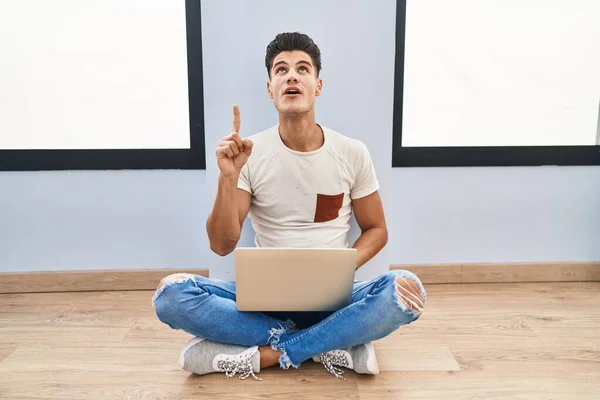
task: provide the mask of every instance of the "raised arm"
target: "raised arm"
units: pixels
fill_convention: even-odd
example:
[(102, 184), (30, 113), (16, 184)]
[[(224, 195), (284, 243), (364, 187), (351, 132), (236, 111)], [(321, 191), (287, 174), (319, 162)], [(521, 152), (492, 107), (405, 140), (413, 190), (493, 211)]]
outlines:
[(234, 104), (233, 111), (233, 129), (231, 134), (223, 138), (216, 150), (216, 156), (219, 169), (218, 186), (215, 200), (212, 211), (209, 215), (206, 226), (211, 250), (219, 255), (224, 256), (232, 252), (235, 248), (240, 238), (242, 226), (250, 207), (251, 201), (251, 194), (244, 190), (238, 189), (237, 185), (241, 169), (246, 163), (252, 151), (253, 142), (246, 138), (242, 139), (239, 134), (241, 122), (239, 107)]

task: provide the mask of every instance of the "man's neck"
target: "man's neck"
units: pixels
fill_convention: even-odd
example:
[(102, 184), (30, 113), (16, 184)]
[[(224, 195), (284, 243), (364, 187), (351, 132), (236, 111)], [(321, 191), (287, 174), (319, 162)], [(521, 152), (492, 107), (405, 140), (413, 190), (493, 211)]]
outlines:
[(290, 117), (280, 115), (279, 124), (279, 133), (282, 140), (287, 147), (293, 150), (303, 152), (308, 152), (316, 150), (323, 146), (324, 140), (322, 129), (315, 122), (314, 113), (309, 113), (312, 115), (305, 115)]

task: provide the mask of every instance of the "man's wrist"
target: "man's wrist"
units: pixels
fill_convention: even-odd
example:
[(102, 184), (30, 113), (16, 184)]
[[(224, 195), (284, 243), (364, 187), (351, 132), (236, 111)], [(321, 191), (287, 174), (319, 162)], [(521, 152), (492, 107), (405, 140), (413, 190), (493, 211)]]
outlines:
[(239, 178), (239, 173), (234, 173), (230, 175), (226, 176), (221, 171), (219, 174), (218, 180), (220, 184), (222, 183), (228, 185), (232, 185), (237, 187), (237, 185)]

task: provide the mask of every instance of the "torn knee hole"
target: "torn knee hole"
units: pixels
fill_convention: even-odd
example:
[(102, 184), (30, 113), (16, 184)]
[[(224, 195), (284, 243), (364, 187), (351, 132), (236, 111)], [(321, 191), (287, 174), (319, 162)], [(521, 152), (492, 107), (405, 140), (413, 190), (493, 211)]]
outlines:
[(424, 304), (424, 299), (419, 287), (415, 281), (409, 278), (397, 277), (395, 281), (396, 281), (396, 294), (399, 301), (403, 306), (414, 311), (419, 313), (423, 310)]
[(180, 281), (189, 279), (193, 278), (193, 275), (184, 273), (179, 273), (175, 274), (172, 274), (165, 277), (161, 280), (159, 284), (158, 289), (162, 288), (169, 283), (176, 281)]

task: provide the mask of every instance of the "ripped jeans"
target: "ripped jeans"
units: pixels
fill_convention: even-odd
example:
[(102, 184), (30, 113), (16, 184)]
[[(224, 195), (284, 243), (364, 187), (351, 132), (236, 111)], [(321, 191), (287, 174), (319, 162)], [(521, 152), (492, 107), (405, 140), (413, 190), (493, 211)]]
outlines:
[(385, 273), (370, 281), (355, 281), (350, 305), (333, 312), (241, 312), (236, 309), (236, 283), (191, 275), (169, 282), (157, 290), (153, 298), (153, 303), (159, 320), (174, 329), (181, 329), (195, 336), (215, 341), (252, 347), (269, 345), (275, 350), (283, 352), (278, 362), (285, 370), (291, 366), (298, 368), (302, 362), (316, 355), (329, 351), (366, 343), (380, 339), (397, 330), (400, 326), (411, 323), (420, 317), (422, 311), (415, 311), (399, 300), (396, 277), (409, 278), (417, 284), (425, 304), (426, 293), (420, 280), (412, 272), (401, 270)]

